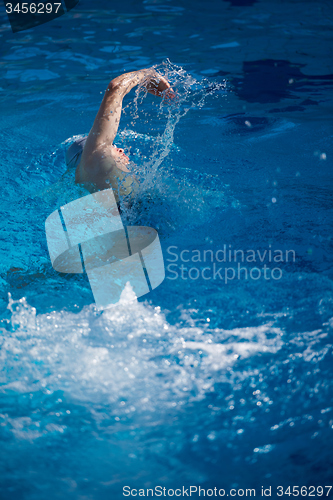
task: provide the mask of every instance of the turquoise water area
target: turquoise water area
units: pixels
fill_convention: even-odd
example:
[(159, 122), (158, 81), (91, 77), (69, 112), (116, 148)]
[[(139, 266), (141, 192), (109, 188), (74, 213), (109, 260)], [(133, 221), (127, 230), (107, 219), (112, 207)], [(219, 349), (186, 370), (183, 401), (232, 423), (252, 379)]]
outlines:
[[(255, 488), (259, 497), (261, 486), (273, 488), (272, 498), (277, 498), (276, 486), (329, 486), (333, 479), (333, 420), (332, 345), (333, 341), (332, 250), (332, 4), (328, 1), (213, 0), (208, 2), (195, 0), (84, 1), (60, 19), (13, 35), (3, 8), (1, 15), (0, 153), (2, 173), (0, 271), (1, 294), (0, 375), (0, 497), (6, 499), (45, 500), (120, 499), (126, 484), (132, 488), (199, 486), (203, 488)], [(166, 279), (157, 289), (136, 301), (127, 287), (118, 306), (103, 312), (96, 308), (86, 275), (59, 274), (51, 268), (44, 227), (47, 216), (61, 205), (88, 193), (74, 185), (74, 173), (65, 169), (64, 152), (76, 136), (88, 134), (108, 82), (118, 74), (154, 65), (167, 76), (180, 97), (171, 105), (143, 92), (126, 96), (116, 145), (126, 148), (141, 183), (141, 192), (133, 206), (121, 213), (125, 224), (151, 226), (158, 231), (166, 268)]]

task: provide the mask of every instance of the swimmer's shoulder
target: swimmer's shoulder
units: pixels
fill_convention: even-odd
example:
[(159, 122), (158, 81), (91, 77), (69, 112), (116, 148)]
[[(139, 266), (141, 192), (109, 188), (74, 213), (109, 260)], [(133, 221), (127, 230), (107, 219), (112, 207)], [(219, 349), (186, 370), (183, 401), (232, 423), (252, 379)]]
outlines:
[(139, 191), (139, 182), (135, 175), (126, 166), (118, 167), (113, 160), (109, 148), (98, 148), (90, 156), (87, 161), (83, 155), (76, 169), (75, 176), (75, 182), (84, 186), (89, 192), (94, 192), (112, 187), (118, 203), (120, 197), (129, 197), (133, 198)]

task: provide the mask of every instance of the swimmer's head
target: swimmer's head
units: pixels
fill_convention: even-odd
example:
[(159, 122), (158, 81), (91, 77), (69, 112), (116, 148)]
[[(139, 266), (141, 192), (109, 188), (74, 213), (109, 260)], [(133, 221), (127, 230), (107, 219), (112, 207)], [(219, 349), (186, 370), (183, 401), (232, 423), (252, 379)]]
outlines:
[(112, 152), (114, 159), (115, 157), (116, 163), (120, 163), (122, 165), (127, 165), (129, 162), (130, 161), (128, 156), (124, 153), (124, 149), (116, 147), (117, 146), (113, 145)]

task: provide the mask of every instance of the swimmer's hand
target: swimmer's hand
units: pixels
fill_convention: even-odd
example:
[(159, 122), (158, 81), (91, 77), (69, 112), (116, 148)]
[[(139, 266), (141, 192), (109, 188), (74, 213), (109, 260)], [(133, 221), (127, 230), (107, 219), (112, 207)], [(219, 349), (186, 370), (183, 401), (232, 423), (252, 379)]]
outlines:
[(145, 86), (148, 92), (154, 95), (166, 98), (167, 99), (173, 99), (176, 95), (169, 83), (164, 77), (155, 71), (149, 75), (149, 79), (146, 83)]

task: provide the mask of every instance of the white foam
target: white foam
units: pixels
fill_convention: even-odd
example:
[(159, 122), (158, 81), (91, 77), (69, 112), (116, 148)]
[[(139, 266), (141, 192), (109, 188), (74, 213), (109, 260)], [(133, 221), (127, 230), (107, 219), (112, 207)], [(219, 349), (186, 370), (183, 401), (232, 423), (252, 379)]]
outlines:
[(127, 285), (117, 306), (101, 312), (92, 304), (76, 314), (64, 311), (36, 315), (35, 309), (28, 305), (25, 299), (14, 301), (10, 298), (9, 307), (11, 311), (11, 331), (2, 330), (1, 369), (1, 392), (14, 391), (20, 393), (40, 391), (50, 394), (56, 391), (64, 391), (67, 400), (110, 405), (117, 414), (147, 411), (162, 411), (176, 405), (181, 405), (193, 400), (200, 400), (213, 391), (216, 383), (230, 379), (230, 367), (236, 373), (240, 362), (259, 353), (276, 353), (282, 345), (282, 332), (268, 324), (258, 327), (227, 330), (197, 327), (190, 318), (183, 327), (170, 324), (160, 309), (137, 301), (131, 288)]

